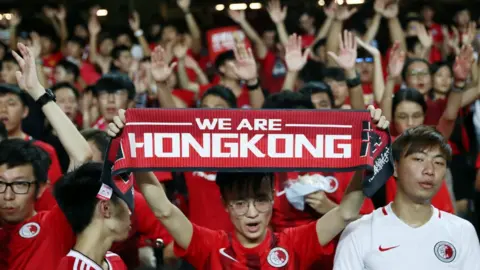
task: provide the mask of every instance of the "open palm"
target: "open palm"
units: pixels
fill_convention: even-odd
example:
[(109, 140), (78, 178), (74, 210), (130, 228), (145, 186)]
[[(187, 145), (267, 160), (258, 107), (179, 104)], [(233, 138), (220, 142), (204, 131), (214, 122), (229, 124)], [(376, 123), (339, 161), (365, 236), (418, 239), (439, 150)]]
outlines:
[(294, 34), (290, 36), (286, 47), (285, 60), (289, 71), (297, 72), (301, 70), (305, 65), (308, 57), (310, 53), (310, 48), (306, 49), (302, 55), (302, 38)]
[(252, 80), (258, 78), (257, 65), (253, 54), (251, 48), (246, 48), (244, 43), (238, 41), (234, 48), (234, 52), (236, 60), (235, 63), (229, 63), (234, 72), (240, 80), (247, 80), (245, 81)]
[(176, 63), (168, 64), (165, 50), (160, 46), (157, 46), (151, 55), (151, 72), (153, 79), (157, 82), (164, 82), (171, 76), (176, 65)]
[(455, 77), (455, 79), (460, 80), (466, 80), (470, 73), (471, 72), (472, 66), (474, 59), (474, 51), (471, 45), (464, 45), (461, 50), (460, 53), (456, 58), (456, 60), (453, 69)]
[(328, 54), (337, 64), (340, 67), (347, 70), (354, 68), (356, 62), (357, 54), (357, 46), (356, 42), (355, 37), (350, 31), (345, 30), (342, 39), (342, 34), (339, 34), (339, 41), (340, 47), (338, 56), (333, 52), (329, 51)]
[(279, 0), (271, 0), (268, 4), (267, 10), (271, 18), (274, 23), (280, 23), (284, 21), (287, 15), (287, 7), (285, 6), (282, 8)]

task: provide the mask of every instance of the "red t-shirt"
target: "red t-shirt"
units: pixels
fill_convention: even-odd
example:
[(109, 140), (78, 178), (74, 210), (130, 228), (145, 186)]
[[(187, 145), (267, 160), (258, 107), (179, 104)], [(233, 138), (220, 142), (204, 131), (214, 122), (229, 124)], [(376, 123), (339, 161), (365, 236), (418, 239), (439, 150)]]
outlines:
[(61, 258), (66, 255), (73, 246), (75, 241), (75, 236), (66, 218), (59, 207), (55, 206), (52, 210), (39, 212), (31, 218), (19, 224), (13, 225), (3, 225), (0, 228), (0, 250), (0, 269), (23, 270), (52, 269), (56, 269)]
[[(446, 212), (454, 214), (454, 208), (448, 188), (445, 181), (443, 181), (441, 186), (439, 190), (432, 199), (431, 204), (438, 209)], [(397, 189), (397, 184), (395, 179), (392, 175), (385, 185), (386, 193), (386, 204), (388, 204), (394, 200)]]
[(230, 235), (223, 231), (210, 230), (193, 224), (193, 233), (191, 241), (186, 251), (180, 247), (175, 242), (174, 249), (175, 255), (184, 259), (194, 267), (199, 270), (215, 270), (219, 269), (246, 270), (250, 269), (273, 270), (279, 269), (290, 270), (307, 269), (315, 263), (321, 260), (326, 256), (331, 256), (334, 251), (333, 245), (330, 243), (324, 246), (319, 244), (316, 228), (316, 221), (309, 224), (295, 228), (288, 229), (280, 233), (274, 233), (268, 230), (265, 239), (257, 247), (251, 248), (246, 248), (241, 245), (234, 234)]
[(447, 105), (447, 99), (441, 99), (433, 100), (429, 99), (426, 101), (427, 105), (427, 109), (424, 122), (425, 125), (435, 126), (437, 125), (445, 110)]
[[(303, 211), (298, 210), (292, 206), (286, 197), (284, 190), (287, 183), (290, 180), (296, 181), (301, 174), (294, 172), (290, 172), (286, 173), (276, 173), (275, 178), (275, 188), (276, 192), (274, 200), (271, 224), (274, 231), (279, 232), (287, 228), (295, 227), (315, 221), (322, 216), (306, 204), (305, 205), (305, 210)], [(328, 198), (337, 204), (341, 202), (344, 193), (354, 173), (350, 172), (334, 173), (329, 175), (323, 172), (321, 173), (310, 172), (312, 173), (305, 173), (311, 175), (316, 174), (320, 174), (325, 176), (329, 176), (330, 184), (331, 189), (326, 194)], [(369, 214), (375, 209), (370, 199), (366, 199), (361, 209), (361, 214)]]
[[(244, 86), (240, 95), (241, 96), (237, 96), (237, 107), (240, 108), (251, 108), (250, 101), (249, 93), (247, 88)], [(214, 86), (216, 86), (216, 84), (209, 84), (205, 85), (201, 85), (199, 89), (198, 95), (198, 99), (202, 99), (201, 98), (206, 91), (210, 88)]]
[(228, 232), (232, 232), (234, 228), (229, 216), (222, 202), (220, 191), (215, 182), (216, 178), (216, 173), (212, 172), (186, 172), (184, 175), (189, 196), (188, 205), (189, 206), (188, 215), (190, 221), (200, 226), (213, 230), (223, 230)]
[(153, 212), (149, 207), (145, 199), (141, 193), (135, 191), (134, 198), (135, 210), (131, 217), (131, 229), (128, 237), (126, 240), (119, 243), (114, 243), (111, 248), (112, 252), (117, 253), (123, 260), (128, 267), (129, 270), (138, 267), (139, 262), (138, 253), (138, 242), (141, 235), (144, 240), (149, 240), (153, 243), (155, 243), (157, 239), (163, 239), (164, 244), (168, 244), (173, 241), (173, 240), (161, 223), (155, 216)]
[(87, 85), (92, 85), (96, 83), (101, 77), (101, 74), (99, 74), (92, 63), (86, 61), (84, 62), (83, 62), (80, 68), (80, 77), (84, 80)]
[[(62, 258), (56, 270), (103, 270), (103, 267), (97, 264), (92, 260), (81, 253), (74, 250), (72, 250), (63, 258)], [(107, 262), (109, 270), (126, 270), (128, 269), (120, 257), (116, 254), (111, 252), (107, 252), (105, 256), (105, 261)]]
[(184, 104), (185, 102), (186, 107), (191, 108), (195, 108), (196, 106), (196, 93), (193, 92), (188, 90), (180, 89), (175, 89), (173, 90), (172, 91), (172, 95), (176, 98), (180, 99)]
[(99, 117), (92, 125), (92, 128), (101, 130), (105, 131), (107, 129), (108, 125), (107, 121), (103, 117)]
[(315, 39), (315, 35), (307, 34), (305, 34), (301, 36), (302, 40), (302, 46), (303, 48), (307, 48), (307, 47), (311, 46)]
[(284, 60), (279, 57), (275, 52), (268, 51), (264, 59), (259, 59), (261, 64), (260, 77), (262, 88), (267, 89), (271, 93), (275, 93), (281, 91), (283, 86), (284, 80), (287, 73), (287, 67)]

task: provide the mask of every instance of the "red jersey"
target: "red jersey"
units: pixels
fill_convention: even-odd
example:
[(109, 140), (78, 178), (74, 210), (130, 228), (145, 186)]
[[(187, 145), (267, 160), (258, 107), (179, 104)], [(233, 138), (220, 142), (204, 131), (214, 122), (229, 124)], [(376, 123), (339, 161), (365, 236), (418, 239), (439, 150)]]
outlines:
[(107, 129), (108, 125), (107, 120), (106, 122), (105, 118), (101, 117), (98, 119), (92, 124), (92, 128), (101, 130), (105, 131)]
[(221, 199), (220, 191), (215, 182), (216, 178), (216, 173), (212, 172), (200, 172), (197, 171), (193, 172), (185, 172), (185, 180), (189, 196), (188, 207), (189, 205), (188, 216), (190, 221), (200, 226), (213, 230), (223, 230), (228, 232), (232, 232), (234, 228), (227, 212), (226, 211)]
[[(445, 181), (443, 181), (441, 186), (439, 190), (432, 199), (431, 204), (436, 208), (442, 211), (454, 214), (454, 208), (448, 188)], [(397, 184), (395, 179), (392, 175), (385, 185), (386, 193), (386, 204), (388, 204), (394, 200), (397, 188)]]
[(441, 99), (433, 100), (429, 99), (426, 101), (427, 105), (427, 109), (425, 117), (424, 124), (427, 125), (436, 126), (439, 122), (446, 108), (448, 99)]
[[(56, 270), (103, 270), (103, 267), (97, 264), (92, 260), (81, 253), (72, 249), (64, 258), (62, 258)], [(114, 253), (108, 252), (105, 256), (105, 261), (107, 262), (109, 270), (126, 270), (128, 269), (120, 257)]]
[(59, 207), (55, 206), (52, 210), (39, 212), (31, 218), (19, 224), (11, 225), (3, 225), (0, 229), (0, 263), (0, 269), (19, 270), (55, 269), (63, 256), (74, 246), (75, 236), (67, 220)]
[[(249, 108), (251, 107), (250, 102), (250, 98), (248, 89), (244, 86), (240, 95), (238, 96), (237, 97), (237, 107), (240, 108)], [(199, 89), (198, 95), (198, 99), (202, 99), (201, 98), (206, 91), (210, 88), (214, 86), (216, 86), (216, 84), (209, 84), (205, 85), (201, 85)]]
[[(292, 206), (286, 197), (284, 189), (288, 181), (296, 181), (301, 173), (289, 172), (287, 173), (277, 173), (275, 177), (275, 183), (274, 183), (276, 192), (273, 207), (273, 213), (271, 223), (273, 229), (278, 232), (288, 228), (300, 226), (317, 220), (321, 215), (306, 204), (305, 205), (305, 210), (303, 211), (298, 210)], [(326, 194), (328, 198), (337, 204), (341, 202), (344, 193), (353, 175), (353, 172), (346, 172), (342, 173), (334, 173), (329, 176), (324, 173), (318, 173), (327, 176), (330, 182), (330, 190), (326, 191)], [(369, 214), (375, 209), (370, 199), (366, 199), (361, 209), (361, 214)], [(313, 175), (314, 173), (307, 173)]]
[(331, 256), (334, 251), (333, 245), (330, 243), (324, 246), (319, 244), (316, 228), (316, 222), (309, 223), (311, 224), (285, 230), (280, 233), (274, 233), (268, 230), (265, 238), (257, 247), (251, 248), (247, 248), (243, 247), (234, 234), (228, 234), (223, 231), (210, 230), (193, 224), (193, 233), (190, 244), (186, 250), (183, 249), (176, 244), (174, 246), (175, 255), (184, 259), (196, 269), (201, 270), (246, 270), (250, 269), (273, 270), (281, 269), (288, 270), (308, 269), (316, 262), (321, 260), (326, 256)]
[(155, 243), (157, 239), (162, 239), (165, 245), (169, 244), (173, 240), (160, 222), (155, 216), (153, 212), (149, 207), (145, 199), (141, 193), (135, 191), (134, 198), (135, 210), (131, 216), (131, 227), (128, 238), (124, 241), (112, 245), (111, 250), (119, 255), (123, 260), (129, 269), (135, 269), (139, 265), (138, 250), (138, 243), (141, 235), (145, 241), (148, 240), (152, 243)]
[[(260, 59), (261, 66), (260, 73), (260, 79), (262, 88), (266, 89), (271, 93), (275, 93), (281, 91), (283, 86), (284, 80), (288, 70), (284, 60), (278, 56), (275, 52), (268, 51), (264, 59)], [(294, 90), (293, 88), (289, 90)]]

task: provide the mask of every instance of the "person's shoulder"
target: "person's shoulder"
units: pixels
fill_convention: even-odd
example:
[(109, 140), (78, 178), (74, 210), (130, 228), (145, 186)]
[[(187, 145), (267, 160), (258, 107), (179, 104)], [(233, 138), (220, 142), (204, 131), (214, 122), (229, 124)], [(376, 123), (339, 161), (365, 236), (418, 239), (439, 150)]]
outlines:
[(449, 228), (453, 230), (460, 231), (463, 233), (467, 233), (471, 231), (475, 232), (475, 230), (472, 224), (467, 220), (450, 213), (442, 211), (437, 209), (438, 213), (438, 217), (440, 222), (444, 224), (441, 225)]
[(109, 251), (105, 256), (105, 257), (108, 262), (112, 267), (112, 270), (120, 270), (127, 269), (127, 268), (121, 257), (117, 254)]
[(347, 225), (342, 235), (346, 236), (350, 234), (362, 234), (362, 235), (371, 233), (371, 227), (374, 219), (376, 220), (384, 216), (386, 216), (385, 211), (386, 210), (382, 207), (375, 210), (371, 213), (363, 216)]
[(35, 140), (34, 139), (33, 144), (41, 148), (46, 151), (46, 152), (51, 153), (55, 152), (55, 150), (53, 146), (43, 141), (39, 140)]

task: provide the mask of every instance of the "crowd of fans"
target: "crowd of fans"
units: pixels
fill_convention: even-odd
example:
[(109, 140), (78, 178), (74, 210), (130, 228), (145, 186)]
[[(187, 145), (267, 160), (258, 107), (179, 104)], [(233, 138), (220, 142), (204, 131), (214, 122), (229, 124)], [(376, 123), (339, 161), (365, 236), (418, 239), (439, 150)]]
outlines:
[[(0, 127), (2, 143), (0, 150), (0, 249), (9, 248), (6, 252), (0, 251), (0, 269), (48, 269), (41, 265), (56, 265), (46, 257), (15, 262), (14, 253), (29, 253), (36, 247), (26, 242), (41, 231), (52, 231), (41, 239), (45, 247), (35, 251), (58, 253), (58, 258), (64, 257), (73, 246), (75, 239), (63, 220), (65, 215), (79, 242), (88, 248), (90, 233), (100, 228), (91, 225), (89, 219), (74, 211), (81, 208), (81, 196), (69, 182), (79, 181), (78, 186), (92, 177), (100, 181), (101, 165), (92, 162), (80, 167), (85, 161), (104, 162), (109, 136), (115, 136), (122, 127), (118, 116), (112, 128), (113, 119), (128, 108), (150, 108), (285, 109), (302, 107), (323, 110), (364, 110), (370, 105), (380, 108), (394, 138), (414, 127), (433, 126), (447, 140), (451, 148), (451, 158), (442, 183), (431, 202), (435, 208), (468, 220), (480, 233), (480, 163), (477, 143), (480, 136), (480, 72), (478, 58), (480, 42), (475, 21), (468, 8), (460, 7), (455, 11), (451, 26), (435, 23), (435, 9), (428, 3), (400, 18), (398, 2), (383, 0), (375, 0), (364, 27), (347, 28), (347, 23), (362, 7), (326, 3), (321, 24), (311, 11), (299, 11), (297, 33), (288, 32), (286, 22), (289, 9), (278, 0), (272, 0), (265, 6), (272, 23), (261, 32), (249, 20), (248, 11), (229, 9), (226, 13), (238, 30), (228, 32), (222, 46), (231, 40), (230, 48), (212, 54), (212, 42), (206, 28), (202, 30), (190, 8), (190, 0), (177, 0), (178, 7), (182, 10), (188, 31), (182, 31), (175, 23), (151, 23), (143, 30), (139, 13), (134, 12), (128, 22), (130, 29), (106, 32), (97, 14), (98, 7), (91, 8), (88, 20), (73, 26), (67, 24), (68, 11), (63, 7), (46, 5), (41, 12), (42, 24), (24, 26), (22, 14), (13, 11), (9, 20), (0, 20), (5, 29), (0, 44)], [(182, 247), (188, 247), (169, 229), (170, 223), (161, 219), (146, 194), (139, 188), (135, 192), (135, 209), (130, 218), (131, 224), (101, 224), (117, 239), (108, 250), (117, 253), (130, 270), (142, 267), (149, 269), (192, 269), (190, 265), (181, 259), (173, 240)], [(236, 226), (222, 201), (230, 186), (216, 179), (216, 172), (154, 172), (169, 198), (194, 225), (213, 230), (233, 231)], [(276, 232), (312, 223), (339, 206), (354, 172), (325, 172), (275, 174), (274, 189), (281, 192), (286, 184), (309, 176), (329, 179), (335, 188), (306, 195), (304, 211), (294, 208), (283, 194), (275, 193), (272, 218), (268, 226)], [(366, 199), (360, 211), (363, 216), (394, 202), (399, 186), (394, 176), (372, 198)], [(311, 269), (332, 269), (334, 257), (332, 253)], [(388, 29), (389, 41), (386, 50), (379, 48), (379, 29)], [(13, 248), (7, 230), (19, 231), (22, 238)], [(24, 222), (33, 212), (40, 227), (30, 225), (24, 233)], [(45, 93), (59, 106), (52, 106), (46, 100), (38, 102)], [(261, 213), (261, 201), (254, 200), (255, 208)], [(200, 233), (196, 226), (190, 234)], [(12, 185), (11, 179), (23, 180)], [(21, 166), (31, 164), (30, 171)]]

